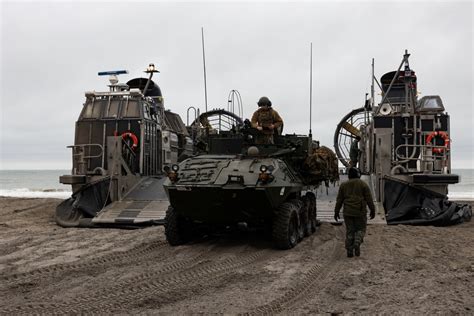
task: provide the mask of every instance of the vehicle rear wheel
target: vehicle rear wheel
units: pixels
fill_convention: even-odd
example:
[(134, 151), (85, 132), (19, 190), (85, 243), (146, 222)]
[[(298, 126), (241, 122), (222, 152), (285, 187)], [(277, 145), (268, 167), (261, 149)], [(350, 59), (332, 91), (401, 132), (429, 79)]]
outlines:
[(164, 228), (165, 226), (165, 235), (168, 242), (171, 246), (176, 246), (184, 244), (189, 241), (190, 234), (187, 230), (185, 219), (176, 212), (172, 206), (169, 206), (166, 212), (165, 221)]
[(303, 204), (302, 209), (300, 215), (302, 226), (302, 228), (304, 232), (304, 236), (306, 237), (312, 234), (311, 218), (310, 214), (311, 206), (311, 202), (310, 198), (306, 195), (302, 197), (302, 200)]
[(307, 197), (309, 201), (308, 208), (308, 214), (311, 230), (313, 234), (316, 230), (318, 225), (317, 218), (317, 209), (316, 198), (315, 194), (311, 192), (307, 192), (305, 196), (306, 197)]
[(297, 200), (292, 200), (284, 203), (277, 209), (275, 218), (274, 218), (272, 230), (272, 238), (277, 248), (282, 249), (290, 249), (294, 247), (298, 242), (300, 237), (300, 224), (298, 216), (298, 211), (301, 206), (301, 202)]

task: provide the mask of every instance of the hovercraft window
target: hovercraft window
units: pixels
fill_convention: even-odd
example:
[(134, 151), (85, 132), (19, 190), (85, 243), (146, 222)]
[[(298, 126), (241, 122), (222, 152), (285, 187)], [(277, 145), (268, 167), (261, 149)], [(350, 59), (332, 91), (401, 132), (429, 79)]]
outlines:
[(99, 118), (101, 113), (102, 103), (104, 103), (100, 100), (95, 100), (92, 102), (90, 102), (85, 105), (84, 108), (82, 117), (85, 118)]
[(93, 105), (92, 116), (92, 118), (100, 118), (101, 112), (102, 112), (102, 108), (107, 104), (105, 100), (96, 100)]
[(105, 117), (110, 118), (118, 118), (119, 110), (119, 105), (120, 101), (118, 100), (112, 100), (109, 105), (105, 114)]
[(88, 103), (86, 104), (85, 104), (82, 116), (84, 118), (91, 118), (92, 114), (93, 103)]
[(134, 101), (130, 101), (122, 107), (122, 117), (140, 117), (140, 111), (138, 102)]
[(437, 112), (441, 112), (445, 110), (441, 98), (438, 96), (424, 96), (418, 101), (417, 108), (418, 111), (423, 111), (430, 112), (432, 111)]

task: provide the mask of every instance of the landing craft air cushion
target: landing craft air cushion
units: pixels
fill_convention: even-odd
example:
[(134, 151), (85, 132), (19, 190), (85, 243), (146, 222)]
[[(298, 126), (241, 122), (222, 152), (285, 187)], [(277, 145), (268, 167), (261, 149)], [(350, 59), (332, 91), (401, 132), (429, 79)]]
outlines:
[[(450, 129), (450, 118), (439, 95), (426, 95), (418, 100), (417, 77), (409, 64), (409, 55), (406, 50), (398, 70), (385, 73), (378, 82), (374, 75), (372, 62), (372, 87), (371, 96), (363, 107), (353, 110), (343, 118), (336, 128), (334, 139), (334, 146), (339, 159), (344, 166), (349, 167), (357, 164), (375, 195), (379, 215), (390, 224), (449, 225), (471, 219), (472, 213), (470, 206), (457, 204), (447, 200), (448, 186), (459, 182), (459, 176), (451, 173), (451, 159), (452, 155)], [(380, 88), (383, 100), (375, 106), (375, 82)]]
[(162, 93), (159, 87), (152, 79), (153, 74), (158, 72), (152, 63), (146, 70), (149, 78), (137, 78), (130, 80), (125, 84), (118, 81), (117, 76), (128, 73), (124, 70), (101, 72), (101, 76), (110, 75), (110, 90), (106, 92), (85, 92), (86, 100), (76, 124), (74, 145), (68, 147), (72, 149), (72, 174), (60, 176), (60, 183), (72, 185), (72, 196), (60, 204), (56, 210), (56, 220), (59, 225), (66, 227), (80, 226), (109, 225), (130, 226), (148, 224), (162, 224), (168, 203), (162, 184), (165, 179), (162, 172), (163, 167), (177, 162), (180, 155), (186, 156), (192, 154), (193, 148), (192, 141), (183, 122), (178, 115), (165, 109)]

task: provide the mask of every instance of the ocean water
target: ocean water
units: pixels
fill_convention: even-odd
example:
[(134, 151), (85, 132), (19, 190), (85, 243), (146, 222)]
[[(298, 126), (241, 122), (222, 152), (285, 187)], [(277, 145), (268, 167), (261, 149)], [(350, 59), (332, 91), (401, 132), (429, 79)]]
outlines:
[(452, 199), (474, 199), (474, 169), (452, 169), (452, 173), (460, 175), (460, 182), (453, 185), (449, 185), (448, 189), (449, 193), (448, 192), (448, 197)]
[(0, 196), (15, 197), (40, 198), (56, 198), (65, 199), (71, 196), (71, 186), (59, 183), (59, 176), (64, 175), (71, 174), (71, 170), (0, 170)]
[[(56, 198), (67, 199), (71, 194), (71, 186), (59, 183), (59, 176), (63, 175), (70, 174), (70, 170), (0, 170), (0, 196), (38, 198)], [(451, 173), (460, 175), (461, 179), (460, 183), (449, 186), (449, 198), (454, 199), (474, 199), (474, 169), (453, 169)]]

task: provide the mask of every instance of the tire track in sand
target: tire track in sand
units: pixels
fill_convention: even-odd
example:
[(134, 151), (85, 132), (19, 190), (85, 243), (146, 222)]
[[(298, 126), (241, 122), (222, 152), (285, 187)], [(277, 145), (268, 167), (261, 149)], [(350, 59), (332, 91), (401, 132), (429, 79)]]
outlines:
[(47, 282), (51, 281), (50, 277), (59, 277), (64, 274), (85, 269), (89, 270), (103, 266), (109, 266), (112, 264), (126, 263), (136, 261), (138, 257), (143, 257), (147, 256), (154, 257), (161, 254), (155, 252), (160, 249), (167, 247), (168, 243), (163, 240), (158, 240), (151, 243), (147, 242), (147, 243), (140, 244), (128, 250), (118, 252), (114, 252), (95, 258), (90, 259), (86, 261), (74, 262), (53, 265), (21, 273), (15, 273), (3, 276), (0, 277), (0, 284), (7, 285), (12, 285), (24, 282), (28, 282), (49, 277)]
[[(10, 307), (0, 310), (0, 313), (54, 313), (59, 311), (63, 313), (89, 313), (119, 310), (130, 307), (132, 303), (142, 301), (160, 294), (186, 287), (201, 282), (206, 279), (220, 278), (233, 273), (235, 269), (251, 264), (257, 261), (266, 260), (274, 251), (264, 249), (241, 255), (234, 255), (214, 263), (212, 259), (220, 255), (217, 251), (204, 263), (200, 260), (188, 266), (186, 260), (172, 264), (161, 270), (148, 272), (128, 280), (123, 280), (108, 288), (84, 295), (77, 296), (70, 300), (56, 303), (28, 303)], [(206, 254), (202, 254), (201, 258), (206, 258)], [(192, 262), (197, 260), (189, 260)]]
[(331, 254), (328, 260), (321, 264), (317, 263), (312, 266), (308, 272), (306, 272), (302, 280), (293, 286), (283, 295), (266, 304), (254, 308), (249, 312), (242, 314), (245, 315), (271, 315), (284, 312), (288, 310), (298, 302), (307, 299), (309, 295), (313, 296), (324, 288), (330, 276), (331, 272), (336, 271), (341, 262), (340, 260), (343, 256), (344, 252), (342, 238), (343, 234), (341, 226), (333, 226), (336, 232), (336, 236), (331, 241), (333, 244)]

